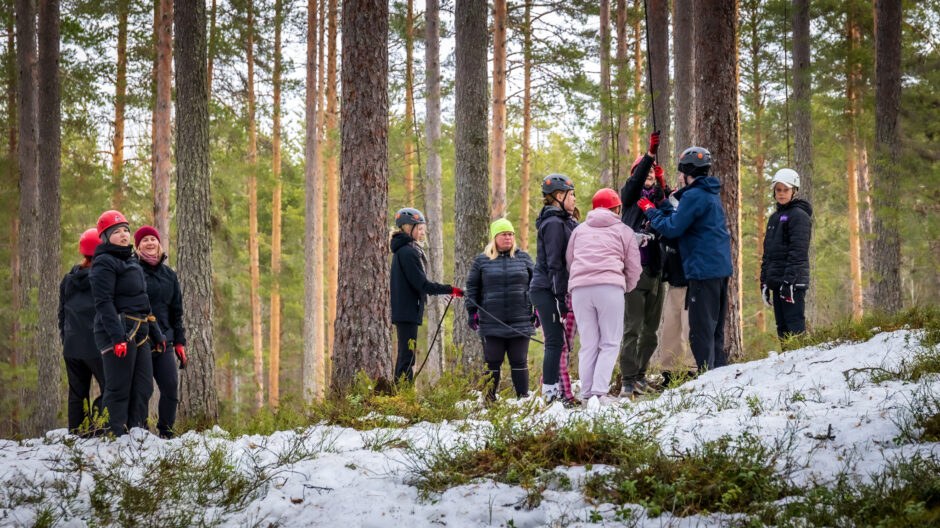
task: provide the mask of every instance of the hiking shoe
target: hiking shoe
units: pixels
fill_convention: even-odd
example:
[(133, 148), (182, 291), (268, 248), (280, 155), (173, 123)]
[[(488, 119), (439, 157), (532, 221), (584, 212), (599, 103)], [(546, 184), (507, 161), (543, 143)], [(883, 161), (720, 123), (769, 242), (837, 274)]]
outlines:
[(645, 379), (641, 379), (635, 382), (635, 387), (634, 391), (638, 394), (643, 395), (648, 394), (655, 391)]
[(627, 398), (632, 399), (636, 394), (636, 387), (635, 383), (631, 382), (624, 382), (622, 388), (620, 392), (620, 398)]

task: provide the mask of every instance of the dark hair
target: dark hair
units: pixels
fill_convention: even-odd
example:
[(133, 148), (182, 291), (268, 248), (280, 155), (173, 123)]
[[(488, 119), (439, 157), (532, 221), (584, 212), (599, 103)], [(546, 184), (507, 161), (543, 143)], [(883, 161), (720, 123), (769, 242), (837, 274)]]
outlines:
[(82, 256), (84, 257), (83, 262), (79, 265), (80, 269), (84, 269), (88, 268), (92, 266), (93, 258), (92, 256)]

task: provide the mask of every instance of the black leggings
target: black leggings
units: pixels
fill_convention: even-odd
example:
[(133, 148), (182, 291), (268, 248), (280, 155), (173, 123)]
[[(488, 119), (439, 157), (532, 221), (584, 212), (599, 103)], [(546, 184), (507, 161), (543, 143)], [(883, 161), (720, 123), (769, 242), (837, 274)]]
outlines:
[(520, 397), (528, 394), (528, 379), (527, 358), (529, 339), (525, 337), (502, 338), (498, 337), (483, 336), (483, 345), (484, 357), (487, 367), (488, 398), (494, 399), (499, 386), (500, 374), (500, 369), (503, 362), (504, 356), (508, 356), (511, 372), (511, 378), (517, 396)]
[(418, 324), (406, 323), (396, 323), (397, 339), (397, 357), (395, 365), (395, 377), (396, 383), (403, 375), (409, 381), (413, 381), (414, 378), (413, 369), (415, 361), (415, 352), (417, 348)]
[(102, 407), (102, 400), (101, 395), (89, 404), (88, 412), (85, 411), (85, 402), (89, 400), (90, 395), (91, 381), (93, 377), (98, 384), (100, 390), (104, 392), (104, 368), (101, 356), (91, 359), (68, 357), (64, 359), (69, 386), (68, 401), (68, 426), (70, 431), (75, 432), (87, 416), (90, 420), (96, 409), (100, 414)]

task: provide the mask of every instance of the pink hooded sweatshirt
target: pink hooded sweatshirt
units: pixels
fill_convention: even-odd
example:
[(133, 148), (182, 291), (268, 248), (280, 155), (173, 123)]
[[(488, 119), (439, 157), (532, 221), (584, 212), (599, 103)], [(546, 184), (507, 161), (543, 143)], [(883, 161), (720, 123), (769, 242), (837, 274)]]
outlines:
[(578, 287), (604, 284), (618, 286), (626, 292), (633, 291), (642, 272), (639, 248), (634, 236), (634, 231), (622, 222), (620, 216), (609, 209), (603, 208), (589, 211), (586, 221), (573, 230), (568, 242), (566, 260), (569, 273), (568, 288), (569, 292)]

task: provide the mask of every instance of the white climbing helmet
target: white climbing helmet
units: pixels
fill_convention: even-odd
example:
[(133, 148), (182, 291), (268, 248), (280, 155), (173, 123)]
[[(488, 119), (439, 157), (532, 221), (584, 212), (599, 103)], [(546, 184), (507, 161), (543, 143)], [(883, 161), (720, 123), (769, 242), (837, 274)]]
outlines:
[(771, 182), (772, 186), (779, 182), (784, 184), (789, 188), (800, 188), (800, 176), (794, 169), (784, 168), (777, 171)]

